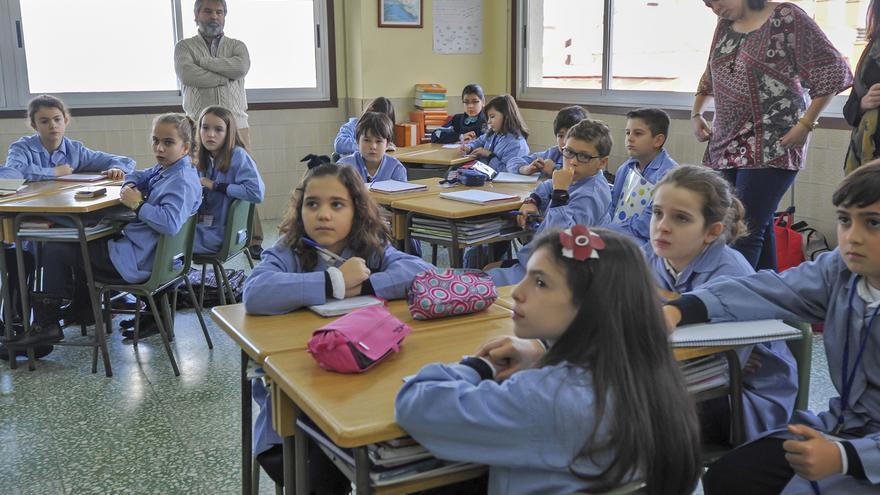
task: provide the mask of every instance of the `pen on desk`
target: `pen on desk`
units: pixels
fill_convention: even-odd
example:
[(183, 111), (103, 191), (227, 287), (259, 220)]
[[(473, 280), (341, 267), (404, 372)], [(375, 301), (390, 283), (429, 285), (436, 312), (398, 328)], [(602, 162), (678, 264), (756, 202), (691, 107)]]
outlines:
[(348, 260), (347, 259), (334, 253), (319, 245), (318, 243), (307, 237), (303, 237), (302, 239), (305, 244), (313, 248), (321, 253), (325, 255), (335, 262), (342, 263)]

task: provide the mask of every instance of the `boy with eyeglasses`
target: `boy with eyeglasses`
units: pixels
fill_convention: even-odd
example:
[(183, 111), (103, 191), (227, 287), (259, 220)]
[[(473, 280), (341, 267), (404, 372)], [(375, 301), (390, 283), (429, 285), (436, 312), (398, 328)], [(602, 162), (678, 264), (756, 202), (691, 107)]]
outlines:
[[(604, 226), (610, 222), (610, 206), (611, 198), (610, 187), (603, 174), (613, 143), (609, 127), (601, 121), (584, 119), (569, 129), (562, 152), (564, 158), (562, 167), (552, 173), (552, 178), (538, 185), (520, 209), (518, 219), (521, 227), (526, 227), (529, 217), (543, 214), (543, 219), (535, 231), (536, 235), (549, 228), (565, 229), (577, 224), (592, 226)], [(519, 282), (525, 276), (525, 267), (532, 247), (530, 242), (518, 251), (516, 260), (508, 260), (499, 268), (490, 269), (489, 273), (498, 286), (511, 285)]]
[(538, 172), (543, 177), (551, 177), (553, 171), (562, 168), (563, 162), (562, 150), (565, 145), (568, 130), (582, 120), (589, 118), (588, 112), (580, 106), (575, 105), (562, 108), (557, 114), (553, 122), (553, 128), (557, 141), (557, 145), (553, 146), (542, 152), (534, 153), (511, 161), (511, 168), (516, 161), (516, 170), (523, 175), (533, 175)]
[(631, 236), (641, 243), (648, 242), (650, 235), (651, 207), (654, 187), (672, 168), (678, 165), (664, 148), (670, 125), (670, 118), (663, 110), (656, 108), (639, 108), (628, 113), (626, 127), (626, 150), (630, 158), (617, 169), (610, 201), (611, 221), (610, 228)]

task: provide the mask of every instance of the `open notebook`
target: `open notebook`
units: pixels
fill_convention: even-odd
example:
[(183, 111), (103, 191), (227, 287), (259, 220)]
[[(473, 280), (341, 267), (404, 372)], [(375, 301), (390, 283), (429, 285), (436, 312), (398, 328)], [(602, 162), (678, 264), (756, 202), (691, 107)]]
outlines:
[(55, 180), (63, 181), (80, 182), (94, 182), (106, 179), (106, 176), (99, 174), (94, 174), (75, 173), (67, 175), (56, 177)]
[(371, 306), (384, 304), (384, 301), (372, 296), (357, 296), (338, 300), (332, 300), (324, 304), (309, 306), (309, 309), (323, 317), (329, 317), (345, 315), (357, 309)]
[(14, 194), (19, 191), (25, 188), (26, 186), (24, 183), (26, 179), (0, 179), (0, 196), (4, 196)]
[(405, 182), (394, 180), (386, 180), (382, 181), (371, 182), (368, 187), (370, 191), (382, 193), (394, 193), (411, 192), (423, 190), (427, 190), (427, 185), (414, 183)]
[(780, 320), (757, 320), (751, 321), (698, 324), (678, 327), (669, 338), (673, 347), (691, 347), (714, 346), (745, 345), (780, 340), (789, 340), (801, 338), (801, 330), (793, 327)]
[(527, 175), (515, 174), (507, 172), (500, 172), (494, 177), (493, 182), (498, 183), (537, 183), (539, 178), (538, 174), (531, 175)]
[(520, 199), (518, 195), (504, 194), (481, 190), (464, 190), (462, 191), (439, 193), (441, 198), (477, 204), (490, 204), (498, 202), (511, 201)]

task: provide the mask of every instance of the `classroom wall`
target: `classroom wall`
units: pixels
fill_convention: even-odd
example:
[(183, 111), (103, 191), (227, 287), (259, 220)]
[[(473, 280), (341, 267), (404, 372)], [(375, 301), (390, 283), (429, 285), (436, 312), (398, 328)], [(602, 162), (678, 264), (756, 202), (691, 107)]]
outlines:
[(512, 2), (505, 0), (483, 0), (483, 51), (477, 54), (438, 55), (433, 53), (433, 31), (430, 27), (433, 21), (433, 0), (424, 0), (423, 22), (424, 28), (378, 28), (377, 0), (336, 2), (344, 18), (344, 31), (348, 74), (340, 80), (341, 89), (346, 95), (349, 115), (356, 115), (376, 96), (386, 96), (394, 102), (398, 121), (404, 121), (408, 112), (413, 109), (414, 83), (441, 83), (449, 89), (451, 112), (461, 112), (460, 91), (467, 83), (480, 82), (488, 96), (508, 92), (510, 75), (509, 64), (509, 13)]
[[(831, 197), (838, 184), (843, 177), (843, 164), (849, 141), (849, 131), (818, 128), (814, 133), (810, 142), (805, 170), (798, 173), (794, 188), (794, 196), (797, 219), (806, 221), (836, 244), (835, 230), (836, 226), (835, 210), (831, 204)], [(700, 164), (706, 144), (697, 142), (692, 133), (691, 123), (687, 120), (676, 119), (672, 121), (667, 148), (674, 159), (682, 164)], [(555, 137), (552, 131), (552, 122), (557, 112), (543, 110), (523, 109), (522, 113), (531, 131), (529, 142), (531, 149), (537, 151), (555, 145)], [(592, 113), (591, 117), (606, 122), (612, 130), (614, 144), (609, 161), (609, 171), (614, 172), (627, 158), (624, 145), (625, 116)], [(789, 206), (791, 200), (791, 190), (780, 202), (779, 211)]]

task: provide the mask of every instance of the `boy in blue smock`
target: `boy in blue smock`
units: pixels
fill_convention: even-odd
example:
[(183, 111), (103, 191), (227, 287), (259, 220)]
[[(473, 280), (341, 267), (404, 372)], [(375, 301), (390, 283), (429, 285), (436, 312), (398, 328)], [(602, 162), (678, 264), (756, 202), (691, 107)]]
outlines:
[[(334, 141), (334, 151), (341, 156), (345, 156), (355, 153), (358, 149), (358, 143), (356, 135), (356, 129), (359, 118), (353, 116), (341, 126)], [(374, 112), (382, 113), (388, 116), (392, 124), (392, 128), (395, 121), (395, 113), (393, 105), (389, 99), (384, 97), (377, 97), (370, 103), (363, 113)], [(391, 150), (396, 149), (392, 141), (387, 148)]]
[(640, 108), (627, 113), (626, 134), (626, 148), (630, 159), (623, 163), (617, 170), (611, 197), (611, 205), (612, 219), (608, 227), (633, 237), (640, 243), (649, 241), (651, 214), (651, 198), (655, 186), (676, 164), (664, 147), (669, 132), (670, 118), (663, 110), (656, 108)]
[(60, 176), (83, 172), (102, 173), (110, 179), (118, 180), (135, 169), (135, 161), (129, 158), (92, 150), (84, 146), (81, 142), (69, 139), (64, 134), (71, 117), (64, 103), (59, 99), (50, 95), (41, 95), (29, 100), (27, 114), (30, 125), (38, 134), (22, 137), (10, 145), (5, 166), (19, 171), (25, 179), (31, 181), (50, 180)]
[(368, 112), (363, 115), (357, 124), (356, 131), (358, 150), (351, 155), (342, 158), (337, 162), (341, 164), (350, 165), (355, 168), (366, 183), (387, 180), (407, 181), (407, 171), (403, 164), (396, 158), (386, 153), (388, 144), (393, 136), (393, 125), (390, 119), (384, 114), (376, 112)]
[(860, 168), (844, 179), (832, 197), (837, 213), (838, 249), (781, 273), (765, 270), (740, 278), (722, 278), (670, 303), (664, 309), (669, 325), (711, 321), (738, 321), (775, 318), (811, 322), (824, 321), (823, 341), (831, 381), (841, 395), (830, 400), (829, 409), (816, 415), (808, 411), (795, 411), (788, 427), (735, 449), (711, 465), (703, 481), (706, 494), (748, 493), (859, 494), (880, 492), (880, 333), (876, 317), (880, 310), (880, 161)]
[(511, 164), (511, 168), (516, 166), (518, 174), (529, 175), (540, 174), (541, 177), (550, 178), (554, 170), (562, 169), (564, 159), (562, 152), (565, 145), (568, 130), (582, 120), (590, 117), (587, 111), (580, 106), (563, 107), (557, 114), (553, 122), (554, 134), (557, 140), (557, 145), (553, 146), (542, 152), (535, 153), (515, 159)]
[[(518, 219), (521, 227), (527, 227), (530, 218), (543, 214), (543, 219), (534, 232), (538, 234), (549, 228), (566, 228), (576, 224), (603, 226), (609, 222), (610, 188), (603, 174), (613, 142), (608, 126), (600, 121), (584, 119), (569, 130), (563, 150), (565, 160), (563, 168), (553, 172), (552, 179), (539, 184), (520, 209)], [(526, 264), (532, 248), (531, 243), (522, 247), (517, 254), (517, 260), (509, 260), (500, 268), (492, 268), (489, 272), (496, 284), (500, 286), (516, 284), (524, 277)]]
[[(195, 133), (195, 123), (183, 114), (166, 114), (155, 118), (152, 133), (153, 151), (159, 164), (127, 175), (120, 193), (120, 202), (134, 212), (136, 220), (126, 225), (121, 234), (109, 240), (101, 239), (88, 244), (91, 266), (95, 279), (113, 283), (140, 283), (149, 278), (152, 270), (155, 251), (160, 235), (176, 235), (190, 216), (196, 213), (201, 202), (201, 188), (198, 175), (189, 155)], [(79, 245), (68, 243), (46, 243), (43, 259), (44, 270), (43, 293), (34, 295), (33, 302), (35, 321), (29, 332), (15, 340), (18, 345), (46, 344), (59, 341), (65, 338), (59, 323), (61, 300), (77, 293), (86, 294), (83, 259)], [(95, 309), (84, 305), (78, 309), (81, 314)], [(91, 299), (87, 297), (73, 297), (80, 304)]]

